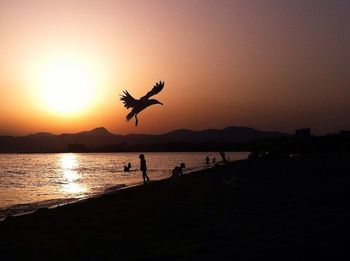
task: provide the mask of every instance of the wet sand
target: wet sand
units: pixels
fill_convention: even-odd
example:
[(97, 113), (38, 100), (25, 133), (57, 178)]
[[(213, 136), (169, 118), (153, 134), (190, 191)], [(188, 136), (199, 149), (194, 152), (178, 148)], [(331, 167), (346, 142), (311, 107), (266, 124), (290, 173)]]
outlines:
[[(350, 155), (310, 155), (305, 157), (290, 158), (256, 159), (250, 162), (242, 161), (185, 175), (174, 181), (163, 180), (106, 194), (100, 197), (52, 209), (42, 209), (32, 214), (7, 219), (0, 224), (0, 260), (32, 259), (37, 260), (107, 260), (215, 260), (258, 259), (301, 260), (329, 255), (334, 258), (343, 253), (350, 236), (344, 231), (350, 224), (350, 210), (346, 197), (349, 193), (350, 175)], [(239, 177), (237, 184), (227, 184), (227, 180), (238, 173)]]

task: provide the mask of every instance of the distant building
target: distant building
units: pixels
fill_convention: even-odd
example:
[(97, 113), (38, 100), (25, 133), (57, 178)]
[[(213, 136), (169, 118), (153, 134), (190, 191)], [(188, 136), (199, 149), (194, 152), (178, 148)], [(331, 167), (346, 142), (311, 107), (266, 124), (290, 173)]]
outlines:
[(295, 136), (299, 138), (306, 138), (311, 137), (311, 128), (301, 128), (303, 129), (299, 129), (295, 130)]

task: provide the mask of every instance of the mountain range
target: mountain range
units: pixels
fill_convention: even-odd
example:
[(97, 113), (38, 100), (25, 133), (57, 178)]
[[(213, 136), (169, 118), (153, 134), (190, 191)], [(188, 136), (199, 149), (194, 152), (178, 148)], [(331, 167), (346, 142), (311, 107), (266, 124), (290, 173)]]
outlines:
[(183, 146), (190, 144), (197, 147), (201, 144), (209, 144), (213, 145), (226, 144), (243, 144), (264, 139), (271, 139), (285, 137), (289, 135), (285, 133), (269, 131), (260, 131), (252, 128), (244, 127), (227, 127), (223, 129), (210, 129), (199, 131), (184, 129), (180, 129), (160, 135), (140, 134), (131, 134), (125, 135), (113, 134), (103, 127), (99, 127), (92, 130), (71, 134), (64, 134), (56, 135), (45, 132), (41, 132), (20, 137), (8, 136), (0, 136), (0, 152), (6, 153), (9, 152), (55, 152), (78, 151), (128, 151), (149, 150), (151, 146), (158, 145), (159, 150), (168, 150), (167, 144), (183, 144)]

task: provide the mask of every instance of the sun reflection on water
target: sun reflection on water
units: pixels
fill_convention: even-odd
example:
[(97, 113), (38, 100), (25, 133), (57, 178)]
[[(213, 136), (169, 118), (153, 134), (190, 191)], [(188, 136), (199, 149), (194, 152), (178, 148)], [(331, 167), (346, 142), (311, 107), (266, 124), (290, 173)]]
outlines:
[(62, 191), (63, 191), (68, 194), (81, 194), (87, 191), (87, 189), (83, 186), (77, 182), (80, 178), (81, 177), (79, 173), (75, 170), (79, 167), (79, 162), (76, 154), (63, 154), (60, 156), (59, 163), (60, 167), (62, 171), (62, 179), (64, 183), (63, 185), (62, 183)]

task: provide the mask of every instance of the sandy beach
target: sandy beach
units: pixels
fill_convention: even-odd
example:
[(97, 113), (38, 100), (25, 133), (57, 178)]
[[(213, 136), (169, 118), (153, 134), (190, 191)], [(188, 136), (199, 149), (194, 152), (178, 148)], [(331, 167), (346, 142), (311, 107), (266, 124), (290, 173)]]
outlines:
[[(1, 260), (31, 259), (36, 260), (107, 260), (211, 260), (260, 259), (300, 260), (330, 255), (334, 258), (344, 252), (346, 243), (350, 237), (344, 230), (349, 225), (350, 212), (346, 198), (350, 176), (349, 155), (341, 154), (333, 155), (312, 155), (290, 158), (255, 159), (249, 162), (240, 161), (181, 176), (176, 180), (165, 180), (153, 182), (145, 185), (121, 190), (88, 200), (51, 209), (42, 209), (32, 214), (9, 218), (0, 224), (0, 246)], [(236, 184), (227, 182), (235, 174), (239, 174)]]

